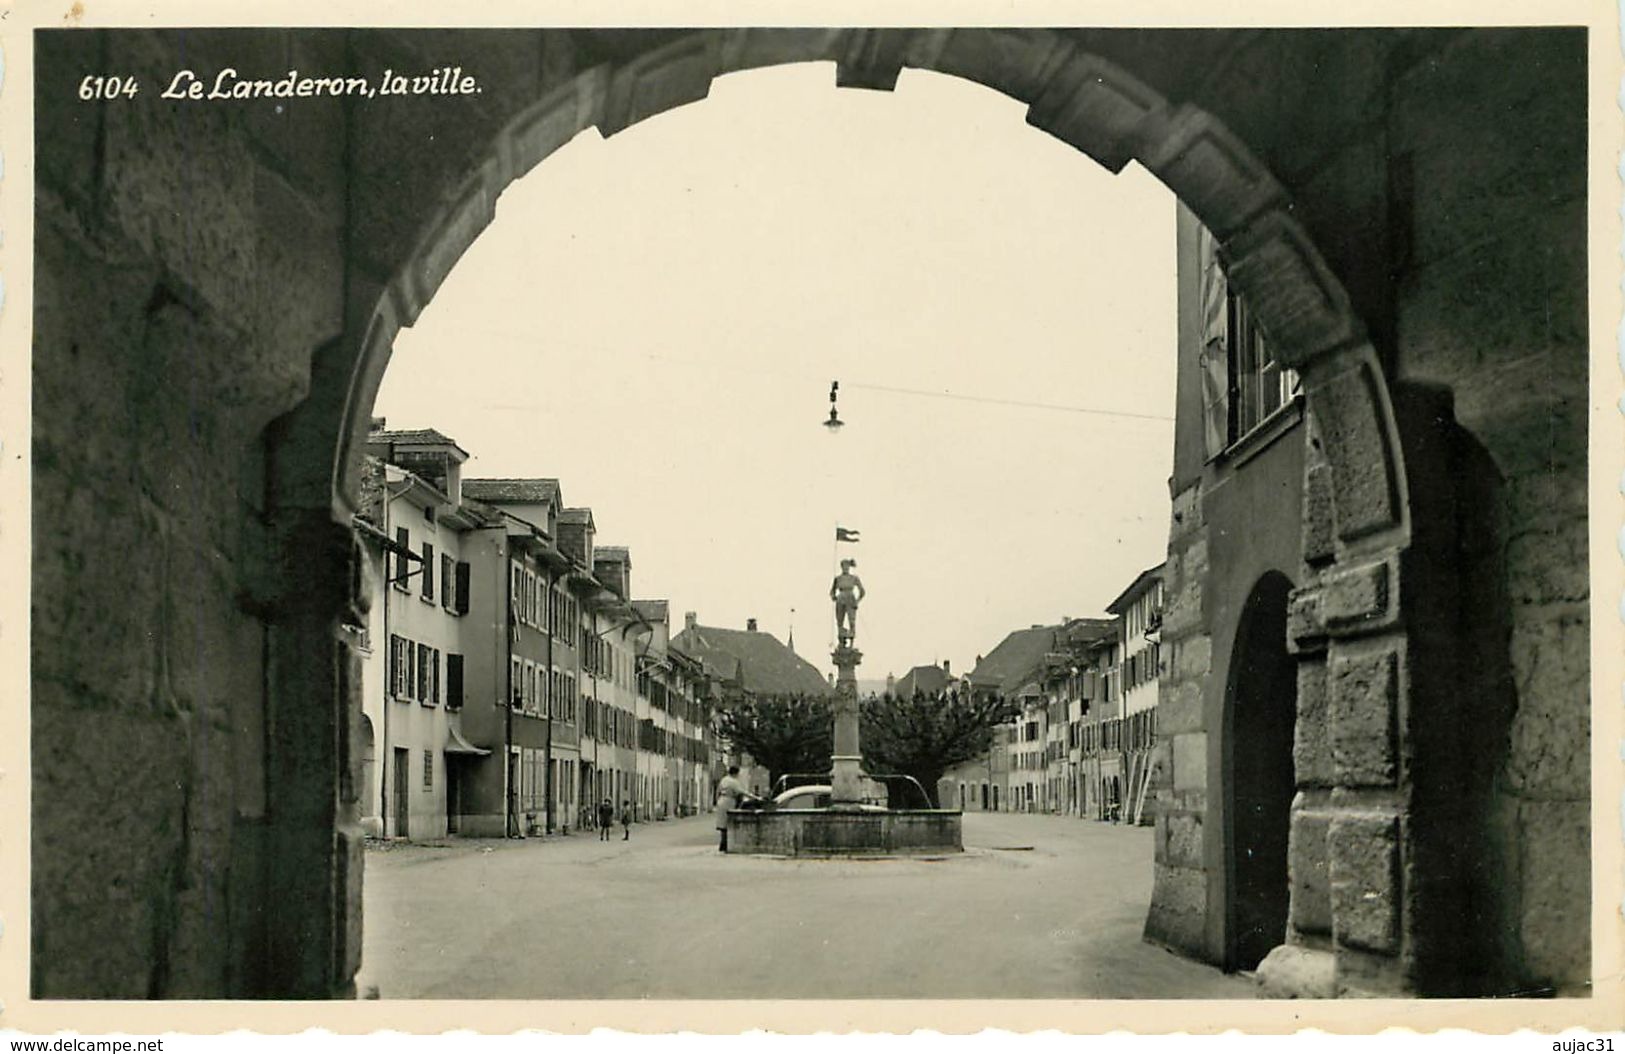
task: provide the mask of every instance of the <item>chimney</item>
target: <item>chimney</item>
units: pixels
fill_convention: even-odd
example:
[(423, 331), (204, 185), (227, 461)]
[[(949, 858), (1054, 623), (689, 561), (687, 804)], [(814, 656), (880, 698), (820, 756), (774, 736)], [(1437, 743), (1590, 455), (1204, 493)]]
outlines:
[(748, 618), (746, 624), (746, 628), (748, 632), (757, 632), (757, 619), (753, 618)]
[(951, 676), (950, 664), (950, 660), (943, 660), (942, 665), (942, 669), (945, 675)]
[(369, 433), (374, 433), (381, 432), (386, 430), (386, 418), (382, 416), (375, 416), (370, 419)]
[(689, 611), (684, 614), (684, 621), (685, 631), (695, 631), (697, 624), (697, 612)]

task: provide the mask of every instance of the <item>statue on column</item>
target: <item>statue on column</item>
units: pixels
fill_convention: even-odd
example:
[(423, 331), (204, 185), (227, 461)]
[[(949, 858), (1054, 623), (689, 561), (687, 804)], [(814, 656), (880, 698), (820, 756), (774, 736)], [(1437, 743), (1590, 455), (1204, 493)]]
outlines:
[(857, 561), (843, 558), (840, 563), (841, 571), (832, 582), (830, 598), (835, 602), (838, 638), (841, 647), (851, 647), (854, 641), (856, 617), (858, 605), (865, 595), (865, 590), (859, 577), (851, 571)]

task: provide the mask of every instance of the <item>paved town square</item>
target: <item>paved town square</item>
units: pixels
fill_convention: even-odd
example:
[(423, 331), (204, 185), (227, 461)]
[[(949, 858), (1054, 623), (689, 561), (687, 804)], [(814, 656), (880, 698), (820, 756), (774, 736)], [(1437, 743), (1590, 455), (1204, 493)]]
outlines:
[(635, 825), (630, 840), (599, 841), (593, 832), (543, 840), (455, 840), (439, 845), (397, 844), (367, 853), (364, 951), (360, 982), (386, 998), (632, 999), (869, 998), (1252, 998), (1253, 982), (1174, 955), (1141, 940), (1150, 891), (1153, 831), (1059, 816), (968, 813), (963, 856), (885, 860), (795, 860), (718, 854), (710, 817)]

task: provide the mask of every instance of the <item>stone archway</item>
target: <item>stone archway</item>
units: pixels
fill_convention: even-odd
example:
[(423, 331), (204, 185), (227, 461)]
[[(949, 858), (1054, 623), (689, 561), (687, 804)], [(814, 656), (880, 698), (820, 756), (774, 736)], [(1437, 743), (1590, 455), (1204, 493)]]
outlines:
[[(1323, 423), (1325, 471), (1312, 480), (1337, 514), (1323, 541), (1329, 579), (1351, 562), (1360, 585), (1334, 594), (1346, 604), (1393, 596), (1395, 583), (1371, 586), (1371, 576), (1389, 574), (1409, 534), (1405, 473), (1383, 368), (1346, 293), (1296, 217), (1286, 190), (1223, 123), (1192, 102), (1172, 103), (1131, 72), (1055, 32), (1042, 30), (736, 30), (688, 32), (644, 53), (582, 71), (516, 112), (478, 152), (483, 161), (418, 220), (401, 259), (374, 285), (351, 284), (346, 335), (316, 356), (311, 398), (272, 429), (272, 502), (299, 525), (286, 533), (296, 546), (324, 545), (337, 561), (355, 560), (346, 522), (372, 405), (397, 332), (417, 317), (461, 255), (494, 216), (495, 201), (506, 187), (588, 126), (610, 136), (638, 121), (706, 96), (713, 78), (730, 72), (791, 62), (834, 61), (837, 86), (888, 90), (904, 66), (967, 78), (1029, 103), (1028, 122), (1074, 146), (1114, 173), (1136, 160), (1171, 188), (1222, 244), (1233, 284), (1246, 295), (1282, 362), (1301, 371), (1311, 410)], [(289, 640), (288, 665), (307, 663), (313, 637), (323, 637), (336, 609), (317, 622), (300, 617)], [(351, 823), (340, 818), (340, 871), (359, 883), (359, 841), (342, 833)], [(1386, 826), (1360, 835), (1397, 852)], [(1339, 608), (1339, 616), (1366, 625), (1376, 611)], [(1399, 892), (1391, 882), (1377, 894), (1397, 907)], [(334, 935), (340, 948), (359, 947), (359, 935)], [(342, 645), (332, 650), (335, 670), (350, 663)], [(340, 691), (331, 705), (349, 706)]]
[[(356, 453), (395, 332), (415, 319), (511, 181), (589, 125), (607, 133), (704, 96), (716, 75), (780, 62), (833, 61), (838, 85), (886, 90), (904, 66), (968, 78), (1027, 103), (1028, 120), (1116, 171), (1133, 159), (1161, 178), (1219, 239), (1230, 270), (1283, 362), (1301, 372), (1307, 401), (1300, 585), (1288, 601), (1287, 634), (1299, 675), (1292, 844), (1327, 882), (1293, 885), (1293, 924), (1266, 966), (1291, 962), (1298, 992), (1441, 991), (1459, 949), (1461, 868), (1438, 833), (1455, 823), (1449, 793), (1465, 759), (1450, 731), (1474, 717), (1455, 680), (1460, 500), (1441, 452), (1456, 405), (1500, 473), (1503, 513), (1514, 527), (1483, 560), (1505, 571), (1507, 619), (1494, 623), (1514, 682), (1511, 746), (1494, 743), (1519, 867), (1503, 869), (1529, 981), (1576, 986), (1588, 976), (1585, 919), (1563, 907), (1584, 892), (1590, 797), (1585, 763), (1551, 747), (1587, 735), (1584, 580), (1584, 407), (1585, 279), (1585, 29), (1570, 30), (1392, 30), (1359, 35), (1256, 30), (802, 29), (271, 32), (188, 36), (189, 60), (226, 66), (248, 43), (269, 62), (333, 69), (397, 65), (453, 44), (481, 55), (491, 91), (431, 105), (262, 107), (230, 119), (220, 110), (127, 106), (85, 124), (77, 104), (41, 101), (37, 202), (34, 508), (71, 509), (92, 492), (140, 550), (165, 553), (124, 576), (80, 574), (103, 550), (81, 516), (36, 539), (33, 675), (35, 990), (43, 994), (327, 995), (348, 990), (358, 957), (362, 777), (353, 702), (360, 669), (341, 628), (353, 620), (363, 559), (350, 533)], [(1220, 846), (1200, 715), (1165, 685), (1157, 723), (1176, 747), (1156, 760), (1158, 845), (1198, 861)], [(86, 698), (109, 712), (139, 773), (188, 772), (193, 781), (141, 800), (133, 822), (152, 842), (90, 870), (80, 865), (105, 786), (59, 774), (132, 772), (81, 731)], [(163, 79), (177, 45), (161, 31), (39, 34), (41, 76), (100, 62)], [(1212, 873), (1159, 865), (1150, 936), (1194, 955), (1219, 948)], [(199, 894), (255, 906), (272, 888), (308, 910), (272, 925), (246, 909), (222, 943), (193, 920)], [(1167, 654), (1177, 677), (1199, 679), (1211, 665), (1212, 642), (1169, 621)], [(1205, 577), (1200, 541), (1181, 535), (1165, 585), (1177, 602)], [(153, 642), (97, 620), (115, 608), (162, 630)], [(117, 874), (136, 907), (112, 907), (91, 872)], [(92, 680), (74, 665), (94, 639), (111, 675)], [(1488, 322), (1470, 310), (1490, 289), (1506, 298)], [(91, 949), (75, 931), (87, 918), (110, 935)], [(1543, 297), (1520, 299), (1529, 267), (1541, 271)], [(1452, 102), (1482, 88), (1498, 100), (1469, 110)], [(1200, 518), (1176, 503), (1174, 533)], [(1523, 377), (1513, 394), (1483, 379)], [(91, 443), (73, 425), (102, 421)], [(1552, 566), (1550, 538), (1572, 559)]]

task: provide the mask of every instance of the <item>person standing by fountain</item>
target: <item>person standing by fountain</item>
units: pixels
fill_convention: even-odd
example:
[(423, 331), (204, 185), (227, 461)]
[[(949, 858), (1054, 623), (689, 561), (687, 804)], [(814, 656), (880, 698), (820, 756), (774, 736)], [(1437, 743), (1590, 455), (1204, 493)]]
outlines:
[(727, 774), (718, 784), (715, 811), (715, 825), (719, 832), (719, 852), (727, 852), (727, 827), (729, 810), (737, 808), (750, 795), (738, 777), (740, 770), (739, 765), (730, 765)]

